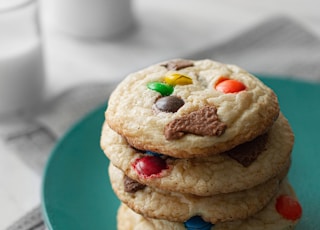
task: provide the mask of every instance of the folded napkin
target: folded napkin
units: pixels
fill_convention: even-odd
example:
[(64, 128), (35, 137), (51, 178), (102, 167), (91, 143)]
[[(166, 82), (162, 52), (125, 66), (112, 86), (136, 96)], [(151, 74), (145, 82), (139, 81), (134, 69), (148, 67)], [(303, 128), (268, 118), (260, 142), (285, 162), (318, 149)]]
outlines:
[[(219, 61), (229, 63), (235, 63), (251, 72), (257, 73), (278, 75), (309, 80), (320, 81), (320, 40), (300, 24), (288, 18), (278, 17), (266, 21), (256, 27), (242, 33), (236, 37), (222, 44), (216, 45), (184, 57), (185, 58), (197, 59), (210, 58)], [(81, 117), (100, 104), (104, 103), (112, 90), (116, 86), (113, 84), (92, 84), (90, 85), (83, 85), (69, 90), (48, 102), (33, 119), (20, 127), (14, 129), (5, 136), (0, 134), (12, 148), (17, 150), (16, 153), (21, 159), (38, 173), (42, 173), (43, 167), (52, 148), (58, 138), (76, 121)], [(44, 223), (41, 217), (41, 209), (38, 207), (13, 224), (8, 230), (36, 230), (45, 229)], [(24, 148), (23, 154), (18, 150)]]
[[(102, 83), (93, 83), (76, 87), (68, 90), (47, 102), (37, 113), (31, 115), (32, 119), (28, 118), (21, 119), (21, 121), (12, 126), (10, 131), (8, 127), (6, 132), (0, 133), (0, 136), (13, 151), (23, 162), (40, 175), (43, 173), (44, 166), (53, 147), (56, 142), (73, 124), (95, 108), (106, 103), (107, 99), (117, 83), (110, 84)], [(10, 230), (40, 230), (45, 229), (45, 225), (42, 219), (41, 208), (36, 207), (7, 229)]]

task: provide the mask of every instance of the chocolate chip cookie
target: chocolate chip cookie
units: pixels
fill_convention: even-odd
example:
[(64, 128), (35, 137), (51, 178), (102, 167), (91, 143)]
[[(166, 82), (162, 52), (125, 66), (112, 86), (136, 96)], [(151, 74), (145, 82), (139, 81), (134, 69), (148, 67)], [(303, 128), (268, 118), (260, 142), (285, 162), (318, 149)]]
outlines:
[(212, 195), (214, 196), (196, 196), (191, 194), (174, 192), (170, 192), (146, 186), (134, 191), (128, 191), (125, 186), (127, 178), (123, 172), (111, 164), (109, 166), (109, 174), (112, 187), (119, 199), (132, 209), (138, 213), (151, 218), (161, 219), (165, 219), (170, 221), (183, 222), (194, 216), (200, 215), (205, 221), (213, 223), (223, 222), (248, 218), (263, 208), (272, 198), (278, 191), (280, 182), (286, 174), (287, 170), (283, 173), (272, 179), (255, 187), (237, 192), (231, 193)]
[[(276, 175), (290, 164), (291, 155), (294, 139), (293, 133), (287, 120), (281, 113), (277, 120), (267, 133), (263, 134), (251, 141), (240, 145), (228, 151), (221, 154), (217, 154), (207, 157), (185, 158), (175, 158), (152, 152), (137, 149), (129, 145), (126, 139), (111, 129), (106, 123), (104, 124), (101, 139), (101, 146), (107, 156), (114, 165), (122, 170), (131, 178), (143, 184), (146, 184), (161, 189), (204, 196), (237, 191), (250, 188), (268, 180)], [(154, 159), (151, 164), (146, 163), (152, 158)], [(153, 166), (156, 163), (158, 167)]]
[(126, 77), (118, 86), (110, 97), (106, 114), (106, 121), (111, 128), (126, 139), (131, 146), (140, 150), (156, 152), (178, 158), (188, 158), (218, 154), (233, 148), (238, 145), (252, 140), (258, 136), (264, 134), (272, 125), (279, 115), (279, 106), (277, 98), (274, 92), (257, 78), (237, 66), (219, 63), (211, 60), (173, 60), (167, 62), (156, 64)]

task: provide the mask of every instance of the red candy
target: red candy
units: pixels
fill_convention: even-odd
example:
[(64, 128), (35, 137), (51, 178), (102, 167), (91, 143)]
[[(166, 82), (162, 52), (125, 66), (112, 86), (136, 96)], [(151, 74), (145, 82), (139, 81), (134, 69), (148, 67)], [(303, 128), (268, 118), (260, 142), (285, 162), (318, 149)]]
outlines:
[(216, 89), (217, 90), (224, 93), (234, 93), (242, 91), (246, 89), (246, 87), (243, 83), (236, 80), (224, 78), (221, 78), (217, 83), (215, 87)]
[(282, 195), (278, 197), (276, 203), (276, 209), (278, 213), (286, 219), (294, 221), (299, 219), (301, 217), (302, 213), (302, 208), (298, 201), (292, 197), (291, 197), (287, 195)]
[(166, 161), (160, 157), (147, 155), (148, 156), (145, 156), (136, 160), (133, 165), (134, 169), (136, 170), (139, 175), (142, 175), (147, 177), (161, 173), (161, 171), (168, 168)]

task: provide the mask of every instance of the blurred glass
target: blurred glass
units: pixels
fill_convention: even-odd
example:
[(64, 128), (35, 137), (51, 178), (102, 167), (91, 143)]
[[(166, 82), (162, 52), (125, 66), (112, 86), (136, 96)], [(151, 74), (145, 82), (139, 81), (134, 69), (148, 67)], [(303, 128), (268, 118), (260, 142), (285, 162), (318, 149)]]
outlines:
[(104, 39), (114, 37), (121, 34), (132, 27), (133, 23), (132, 4), (132, 0), (42, 0), (42, 9), (45, 17), (48, 24), (58, 29), (71, 35), (83, 38), (96, 39)]
[(44, 68), (42, 55), (41, 36), (39, 28), (38, 15), (38, 4), (36, 0), (0, 0), (0, 118), (31, 109), (41, 101), (43, 92), (44, 80)]

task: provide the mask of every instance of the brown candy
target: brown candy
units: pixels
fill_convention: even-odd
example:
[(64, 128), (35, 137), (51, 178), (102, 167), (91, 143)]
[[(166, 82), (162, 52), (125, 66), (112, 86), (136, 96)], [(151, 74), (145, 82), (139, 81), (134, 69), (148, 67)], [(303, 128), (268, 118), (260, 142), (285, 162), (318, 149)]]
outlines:
[(125, 175), (124, 182), (124, 186), (125, 192), (132, 193), (134, 193), (145, 188), (147, 186), (145, 185), (140, 183), (126, 176)]
[(181, 108), (184, 104), (184, 102), (181, 98), (174, 96), (165, 96), (167, 97), (162, 97), (158, 99), (155, 103), (155, 108), (163, 112), (169, 112), (173, 113), (178, 111), (180, 107)]
[(268, 136), (269, 135), (265, 134), (260, 136), (249, 142), (247, 142), (236, 147), (226, 152), (227, 155), (241, 164), (245, 167), (247, 167), (251, 165), (257, 158), (261, 152), (265, 150), (265, 148), (268, 138)]
[(226, 124), (220, 121), (217, 115), (217, 111), (216, 107), (212, 106), (204, 106), (198, 110), (186, 115), (176, 119), (169, 123), (165, 126), (164, 135), (167, 140), (171, 140), (178, 139), (182, 137), (186, 134), (193, 134), (203, 136), (219, 136), (223, 134), (226, 128)]
[(180, 59), (182, 60), (177, 60), (171, 61), (163, 65), (165, 67), (169, 70), (179, 70), (185, 68), (190, 67), (194, 65), (192, 61), (186, 60)]

